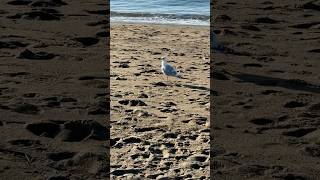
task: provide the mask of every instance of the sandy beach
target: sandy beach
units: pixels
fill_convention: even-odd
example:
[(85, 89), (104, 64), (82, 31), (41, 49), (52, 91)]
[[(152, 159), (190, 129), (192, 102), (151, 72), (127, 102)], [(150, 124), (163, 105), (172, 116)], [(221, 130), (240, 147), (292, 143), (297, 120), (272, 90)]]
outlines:
[(213, 26), (219, 41), (225, 48), (221, 51), (215, 51), (212, 55), (213, 67), (211, 87), (214, 91), (214, 115), (211, 120), (212, 127), (211, 132), (214, 139), (211, 151), (212, 159), (211, 168), (214, 179), (293, 179), (314, 180), (319, 179), (320, 174), (319, 161), (320, 146), (319, 142), (320, 98), (319, 69), (319, 1), (241, 1), (229, 0), (224, 2), (216, 2), (212, 11), (216, 19)]
[(108, 6), (100, 1), (79, 1), (75, 0), (63, 1), (45, 0), (41, 1), (31, 0), (24, 1), (14, 0), (0, 1), (1, 40), (0, 38), (0, 157), (0, 179), (106, 179), (108, 165), (107, 158), (108, 150), (107, 141), (109, 134), (107, 123), (108, 103), (106, 98), (108, 90), (107, 81), (108, 77), (105, 65), (107, 65), (107, 38), (108, 19), (106, 15)]
[[(320, 37), (319, 4), (318, 0), (298, 1), (256, 1), (252, 0), (242, 1), (231, 0), (215, 2), (212, 12), (215, 18), (213, 29), (217, 36), (219, 48), (213, 50), (210, 59), (209, 26), (197, 26), (112, 23), (109, 31), (108, 3), (103, 1), (51, 0), (5, 0), (0, 3), (0, 179), (46, 179), (50, 180), (63, 179), (91, 180), (96, 179), (141, 179), (207, 179), (286, 180), (290, 179), (317, 180), (320, 175), (320, 124), (319, 41)], [(179, 70), (182, 78), (166, 77), (162, 74), (160, 57), (167, 55), (169, 63)], [(213, 140), (210, 146), (210, 133)]]
[[(209, 82), (210, 71), (209, 56), (209, 27), (203, 26), (182, 26), (146, 24), (127, 24), (111, 23), (111, 61), (110, 65), (111, 101), (111, 178), (116, 179), (134, 178), (151, 179), (175, 178), (180, 179), (194, 178), (199, 179), (209, 179), (209, 156), (210, 146), (209, 101), (210, 97)], [(161, 71), (161, 62), (160, 57), (168, 54), (169, 63), (179, 70), (183, 79), (170, 77), (168, 81)]]

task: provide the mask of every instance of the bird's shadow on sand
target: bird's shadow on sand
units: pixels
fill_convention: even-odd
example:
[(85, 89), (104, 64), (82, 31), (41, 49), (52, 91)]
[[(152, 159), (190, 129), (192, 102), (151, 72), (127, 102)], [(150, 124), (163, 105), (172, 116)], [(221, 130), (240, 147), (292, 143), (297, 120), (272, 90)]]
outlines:
[(280, 87), (293, 90), (297, 90), (309, 92), (314, 93), (320, 93), (320, 86), (306, 82), (302, 80), (294, 79), (286, 79), (276, 78), (264, 76), (250, 74), (242, 73), (232, 74), (230, 73), (228, 74), (238, 79), (242, 82), (246, 82), (253, 83), (257, 85), (266, 86)]
[[(286, 88), (286, 89), (303, 91), (313, 93), (320, 93), (320, 85), (312, 84), (302, 80), (294, 79), (284, 79), (265, 76), (243, 73), (226, 73), (240, 80), (240, 82), (245, 83), (253, 83), (257, 85), (264, 86), (268, 86)], [(176, 83), (175, 86), (180, 87), (191, 88), (189, 89), (207, 91), (211, 93), (215, 94), (215, 91), (207, 87), (203, 86), (199, 86), (188, 84), (184, 84)]]
[(188, 84), (175, 84), (175, 86), (180, 87), (184, 87), (196, 90), (210, 91), (210, 88), (205, 87), (203, 86), (199, 86)]

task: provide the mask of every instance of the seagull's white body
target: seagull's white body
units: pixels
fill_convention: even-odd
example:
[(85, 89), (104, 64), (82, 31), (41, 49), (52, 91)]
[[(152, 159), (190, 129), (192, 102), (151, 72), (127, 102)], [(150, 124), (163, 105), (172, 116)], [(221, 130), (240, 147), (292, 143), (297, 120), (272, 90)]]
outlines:
[(168, 76), (172, 76), (175, 77), (180, 78), (180, 75), (179, 74), (174, 67), (167, 63), (167, 62), (166, 58), (162, 58), (161, 65), (161, 70), (165, 76), (166, 74), (167, 78)]

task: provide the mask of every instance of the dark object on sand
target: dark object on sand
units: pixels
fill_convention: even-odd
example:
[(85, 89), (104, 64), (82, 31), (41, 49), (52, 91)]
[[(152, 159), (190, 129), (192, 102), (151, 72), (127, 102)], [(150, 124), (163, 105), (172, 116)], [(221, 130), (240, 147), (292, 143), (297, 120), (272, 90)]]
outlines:
[(41, 52), (39, 52), (35, 53), (27, 49), (25, 50), (21, 53), (20, 54), (18, 57), (19, 58), (25, 59), (36, 60), (48, 60), (53, 59), (56, 55), (51, 53)]
[(99, 41), (99, 39), (91, 37), (78, 37), (80, 38), (75, 38), (75, 40), (79, 42), (84, 46), (89, 46), (97, 44)]
[(10, 1), (6, 4), (13, 5), (27, 5), (31, 3), (33, 1), (31, 0), (12, 0), (14, 1)]
[(44, 7), (55, 6), (59, 6), (66, 5), (68, 4), (60, 0), (38, 0), (31, 4), (31, 6), (36, 7)]

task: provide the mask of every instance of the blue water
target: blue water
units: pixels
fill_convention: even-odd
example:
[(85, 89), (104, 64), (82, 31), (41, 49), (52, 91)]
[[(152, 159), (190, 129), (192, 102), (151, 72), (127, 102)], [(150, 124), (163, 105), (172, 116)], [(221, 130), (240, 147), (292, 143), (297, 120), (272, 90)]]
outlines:
[(114, 22), (144, 23), (169, 24), (194, 25), (200, 25), (209, 26), (210, 22), (210, 0), (110, 0), (111, 12), (111, 21)]

